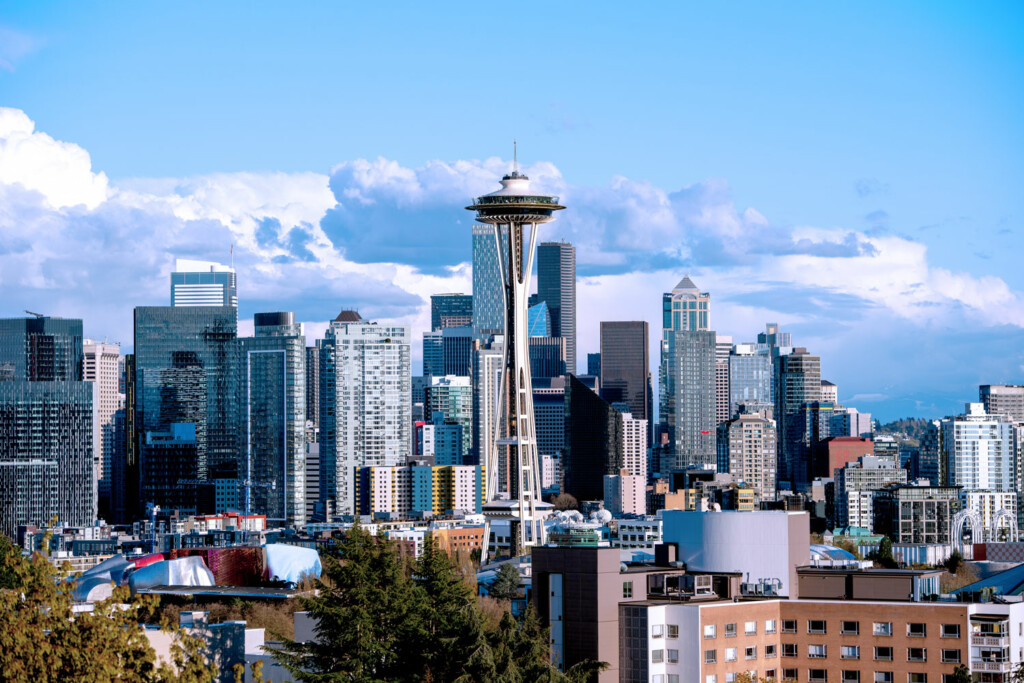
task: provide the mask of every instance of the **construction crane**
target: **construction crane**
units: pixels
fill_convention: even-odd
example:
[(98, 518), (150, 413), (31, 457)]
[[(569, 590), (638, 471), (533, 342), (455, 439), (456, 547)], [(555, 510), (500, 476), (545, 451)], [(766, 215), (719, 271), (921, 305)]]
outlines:
[(38, 313), (30, 311), (26, 309), (23, 311), (27, 314), (34, 316), (38, 319), (44, 318), (47, 317), (43, 314)]

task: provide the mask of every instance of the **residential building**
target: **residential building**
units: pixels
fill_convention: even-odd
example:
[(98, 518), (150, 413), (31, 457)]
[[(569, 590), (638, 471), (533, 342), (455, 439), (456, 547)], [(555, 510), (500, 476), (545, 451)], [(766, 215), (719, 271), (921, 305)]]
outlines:
[(321, 344), (321, 423), (320, 427), (321, 501), (332, 502), (336, 514), (350, 514), (355, 508), (354, 476), (356, 467), (400, 465), (411, 451), (411, 375), (410, 330), (406, 325), (381, 324), (364, 321), (356, 311), (342, 311), (329, 327)]
[(472, 464), (471, 442), (473, 433), (473, 391), (469, 377), (450, 376), (432, 377), (429, 384), (426, 388), (424, 406), (426, 413), (432, 416), (436, 423), (436, 416), (439, 412), (443, 417), (442, 423), (458, 425), (461, 429), (461, 435), (458, 440), (461, 451), (458, 456), (458, 460), (446, 464)]
[(829, 381), (822, 379), (820, 382), (820, 401), (834, 404), (838, 404), (838, 389), (837, 385)]
[(449, 327), (461, 327), (472, 326), (473, 308), (473, 296), (461, 293), (431, 294), (431, 331)]
[[(239, 347), (237, 341), (237, 309), (233, 306), (136, 307), (134, 319), (134, 427), (130, 432), (138, 441), (140, 506), (153, 503), (170, 510), (181, 502), (183, 512), (207, 513), (238, 509), (238, 481), (245, 476), (240, 463), (238, 416)], [(177, 434), (176, 441), (183, 441), (183, 431), (171, 427), (176, 424), (193, 424), (195, 436), (194, 463), (174, 465), (189, 474), (172, 483), (164, 469), (167, 457), (166, 434)], [(229, 495), (218, 509), (216, 491), (218, 487)], [(182, 446), (178, 453), (192, 453)]]
[(175, 271), (171, 273), (171, 307), (202, 306), (238, 308), (236, 275), (233, 268), (214, 262), (180, 259), (176, 259)]
[(732, 474), (736, 479), (752, 488), (757, 501), (772, 501), (776, 499), (777, 476), (777, 450), (775, 422), (764, 412), (739, 414), (735, 419), (719, 425), (717, 442), (718, 456), (718, 471)]
[(314, 439), (318, 439), (320, 393), (319, 389), (320, 369), (320, 355), (316, 346), (306, 347), (306, 367), (305, 387), (306, 395), (305, 399), (306, 419), (311, 426)]
[(96, 384), (94, 431), (93, 442), (95, 455), (98, 505), (101, 516), (109, 515), (111, 498), (112, 465), (117, 446), (114, 423), (115, 412), (123, 407), (124, 395), (119, 390), (122, 357), (119, 343), (108, 343), (85, 339), (83, 343), (83, 380)]
[(399, 466), (371, 466), (358, 468), (356, 475), (356, 513), (360, 515), (390, 514), (397, 519), (409, 519), (411, 515), (443, 515), (458, 511), (473, 513), (480, 513), (483, 503), (483, 468), (479, 466), (436, 466), (414, 464)]
[(952, 518), (960, 510), (959, 487), (927, 486), (908, 484), (893, 484), (873, 492), (873, 529), (875, 533), (888, 535), (895, 544), (949, 544)]
[(434, 463), (438, 465), (460, 465), (465, 464), (464, 431), (463, 426), (455, 422), (448, 421), (442, 411), (433, 412), (431, 422), (422, 422), (416, 424), (417, 438), (417, 445), (416, 454), (425, 458), (432, 458)]
[(648, 473), (648, 453), (647, 442), (648, 430), (647, 421), (643, 419), (635, 419), (630, 412), (621, 413), (622, 425), (622, 446), (623, 468), (631, 475), (642, 477), (646, 485)]
[(48, 526), (54, 515), (65, 525), (89, 525), (97, 519), (96, 470), (94, 466), (94, 402), (98, 400), (98, 385), (83, 380), (82, 320), (36, 316), (28, 318), (0, 319), (0, 532), (15, 540), (19, 525)]
[(576, 255), (575, 248), (570, 242), (541, 242), (537, 249), (537, 302), (546, 302), (551, 318), (552, 331), (551, 336), (565, 338), (565, 360), (567, 372), (577, 374), (576, 357)]
[(646, 477), (631, 475), (625, 468), (615, 475), (607, 475), (603, 476), (604, 486), (604, 498), (605, 507), (614, 517), (621, 517), (625, 515), (646, 515)]
[(1013, 425), (1001, 416), (986, 414), (982, 403), (968, 403), (964, 414), (941, 422), (941, 436), (942, 456), (950, 485), (961, 486), (964, 491), (989, 491), (1002, 492), (1014, 490), (1013, 470), (1015, 457)]
[(829, 431), (832, 436), (870, 437), (873, 431), (871, 413), (861, 413), (855, 408), (836, 405), (833, 411)]
[(835, 470), (835, 500), (834, 505), (835, 527), (859, 527), (872, 531), (874, 520), (873, 504), (875, 491), (891, 484), (905, 484), (907, 480), (907, 472), (889, 461), (869, 455), (860, 457), (857, 462), (848, 463), (843, 467)]
[(645, 321), (601, 321), (600, 326), (600, 340), (601, 350), (597, 357), (597, 367), (588, 370), (597, 370), (600, 378), (600, 394), (608, 403), (623, 402), (629, 406), (629, 411), (637, 420), (646, 420), (650, 431), (653, 427), (653, 419), (649, 343), (649, 324)]
[(303, 325), (295, 322), (292, 312), (255, 313), (254, 320), (254, 337), (240, 339), (240, 396), (244, 412), (240, 415), (241, 435), (241, 463), (248, 486), (244, 482), (240, 496), (249, 500), (246, 514), (264, 514), (269, 521), (289, 525), (302, 525), (306, 520), (305, 480), (307, 375), (305, 363), (307, 355)]
[(507, 448), (494, 444), (504, 429), (504, 418), (498, 414), (497, 404), (503, 360), (502, 337), (498, 336), (486, 344), (479, 344), (474, 348), (472, 359), (473, 417), (472, 425), (473, 433), (472, 443), (475, 463), (488, 463), (493, 448), (501, 448), (503, 453), (499, 460), (499, 466), (497, 474), (498, 491), (508, 491), (509, 474), (507, 452)]

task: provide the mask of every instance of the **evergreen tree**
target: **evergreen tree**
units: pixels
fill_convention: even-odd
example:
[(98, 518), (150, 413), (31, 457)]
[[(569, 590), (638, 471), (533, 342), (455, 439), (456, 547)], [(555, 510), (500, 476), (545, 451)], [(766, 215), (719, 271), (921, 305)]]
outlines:
[(423, 679), (423, 665), (420, 653), (413, 645), (422, 642), (421, 603), (405, 563), (390, 540), (381, 535), (374, 537), (356, 524), (323, 559), (323, 578), (317, 582), (318, 596), (303, 599), (303, 606), (317, 622), (317, 639), (306, 644), (286, 640), (283, 650), (273, 656), (300, 681), (340, 680), (360, 682), (383, 681), (414, 681)]
[(518, 569), (510, 562), (501, 565), (494, 580), (488, 589), (488, 593), (494, 598), (511, 600), (519, 595), (521, 579)]

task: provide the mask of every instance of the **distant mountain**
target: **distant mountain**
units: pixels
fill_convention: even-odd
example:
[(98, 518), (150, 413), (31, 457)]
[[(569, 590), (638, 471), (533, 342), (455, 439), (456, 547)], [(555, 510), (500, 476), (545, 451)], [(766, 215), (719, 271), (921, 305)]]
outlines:
[(895, 437), (900, 441), (912, 443), (917, 446), (930, 427), (931, 420), (924, 418), (916, 418), (910, 417), (895, 420), (878, 426), (875, 431), (875, 435), (889, 435)]

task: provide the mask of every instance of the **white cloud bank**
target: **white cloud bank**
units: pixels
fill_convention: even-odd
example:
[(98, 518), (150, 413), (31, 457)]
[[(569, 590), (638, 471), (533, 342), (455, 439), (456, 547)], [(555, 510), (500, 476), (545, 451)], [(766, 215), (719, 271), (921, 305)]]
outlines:
[[(368, 317), (412, 324), (416, 340), (428, 324), (430, 293), (471, 290), (469, 215), (463, 208), (471, 197), (494, 189), (509, 163), (498, 158), (429, 163), (415, 170), (386, 159), (348, 161), (335, 166), (330, 173), (231, 173), (179, 179), (137, 179), (114, 182), (92, 168), (88, 151), (40, 132), (24, 111), (0, 108), (0, 315), (19, 315), (24, 308), (85, 319), (87, 334), (131, 342), (131, 310), (136, 305), (163, 305), (168, 299), (167, 275), (176, 256), (226, 261), (233, 244), (244, 315), (259, 310), (291, 309), (318, 329), (342, 307), (357, 307)], [(767, 320), (779, 321), (803, 333), (798, 341), (838, 350), (845, 347), (836, 337), (852, 324), (896, 323), (933, 334), (966, 326), (1024, 328), (1024, 298), (998, 277), (949, 271), (929, 265), (925, 245), (902, 238), (840, 229), (778, 228), (754, 208), (737, 209), (723, 180), (711, 180), (670, 192), (646, 182), (617, 177), (601, 188), (571, 186), (553, 164), (542, 162), (524, 168), (538, 186), (560, 195), (569, 209), (544, 230), (544, 237), (569, 239), (577, 246), (580, 280), (578, 291), (580, 363), (598, 347), (599, 320), (646, 318), (651, 324), (654, 345), (660, 328), (660, 295), (688, 271), (714, 296), (713, 323), (720, 332), (749, 340)], [(850, 379), (860, 393), (870, 394), (883, 379), (864, 368)]]

